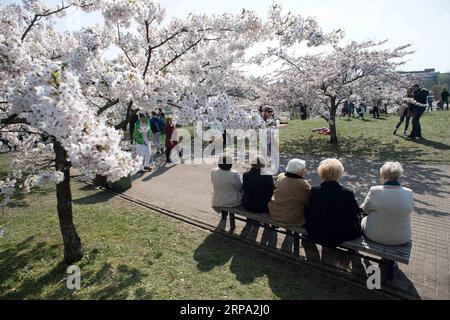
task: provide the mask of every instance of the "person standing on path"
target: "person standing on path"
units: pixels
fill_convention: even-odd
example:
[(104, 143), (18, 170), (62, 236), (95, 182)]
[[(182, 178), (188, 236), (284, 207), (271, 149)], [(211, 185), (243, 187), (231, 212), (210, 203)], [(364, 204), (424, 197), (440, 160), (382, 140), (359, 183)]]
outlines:
[[(137, 154), (143, 158), (143, 170), (151, 170), (149, 166), (154, 166), (152, 154), (150, 138), (151, 138), (151, 128), (149, 120), (143, 112), (139, 116), (139, 120), (136, 124), (134, 128), (134, 137), (136, 144), (136, 150)], [(139, 172), (143, 172), (142, 170)]]
[(151, 130), (153, 134), (153, 138), (152, 141), (155, 145), (157, 149), (157, 154), (161, 154), (162, 150), (160, 141), (161, 135), (160, 121), (155, 111), (152, 111), (151, 116), (150, 125), (151, 123)]
[(162, 110), (162, 108), (158, 108), (158, 115), (160, 127), (161, 133), (161, 138), (160, 142), (163, 150), (163, 146), (165, 143), (165, 137), (166, 121), (166, 117)]
[(166, 149), (165, 151), (166, 155), (166, 162), (168, 163), (172, 163), (171, 157), (171, 153), (174, 148), (178, 153), (179, 158), (180, 156), (182, 163), (183, 161), (183, 150), (180, 148), (179, 143), (177, 132), (175, 125), (173, 124), (173, 120), (170, 116), (166, 118), (166, 133), (165, 131), (166, 137), (165, 143)]
[(441, 106), (443, 111), (444, 109), (444, 104), (446, 104), (447, 108), (448, 111), (449, 107), (449, 94), (447, 90), (448, 89), (444, 89), (441, 94)]

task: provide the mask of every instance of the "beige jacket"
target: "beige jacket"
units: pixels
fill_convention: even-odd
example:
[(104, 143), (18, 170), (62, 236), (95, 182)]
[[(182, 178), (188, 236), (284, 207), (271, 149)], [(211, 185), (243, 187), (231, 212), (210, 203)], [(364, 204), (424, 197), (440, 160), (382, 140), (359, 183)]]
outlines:
[(402, 117), (404, 116), (405, 112), (407, 112), (406, 116), (410, 118), (410, 117), (414, 116), (413, 115), (411, 111), (406, 103), (402, 103), (400, 106), (400, 107), (397, 112), (397, 116)]
[(310, 193), (311, 186), (303, 179), (299, 179), (288, 177), (284, 174), (280, 174), (277, 179), (275, 186), (275, 190), (271, 200), (268, 205), (271, 218), (287, 226), (296, 225), (305, 225), (305, 211), (308, 209)]

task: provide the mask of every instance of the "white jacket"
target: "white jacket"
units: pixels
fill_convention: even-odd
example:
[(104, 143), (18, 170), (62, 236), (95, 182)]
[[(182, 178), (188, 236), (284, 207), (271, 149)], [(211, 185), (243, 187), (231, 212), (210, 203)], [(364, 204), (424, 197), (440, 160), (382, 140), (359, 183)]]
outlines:
[(402, 245), (408, 243), (411, 239), (411, 235), (410, 216), (413, 211), (413, 193), (410, 189), (398, 186), (377, 186), (371, 188), (361, 208), (369, 215), (362, 220), (362, 228), (366, 237), (373, 241), (386, 245)]
[(239, 173), (234, 170), (226, 171), (219, 168), (215, 168), (211, 170), (211, 179), (213, 186), (214, 191), (212, 199), (212, 207), (236, 207), (241, 205), (242, 193), (242, 180)]

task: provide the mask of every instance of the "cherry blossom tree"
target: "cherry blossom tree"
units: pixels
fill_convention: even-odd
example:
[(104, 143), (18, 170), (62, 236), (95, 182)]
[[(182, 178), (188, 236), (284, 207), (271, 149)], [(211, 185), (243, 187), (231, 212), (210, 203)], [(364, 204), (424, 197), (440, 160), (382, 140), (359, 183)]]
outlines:
[(77, 168), (79, 172), (88, 176), (100, 173), (113, 181), (136, 171), (139, 165), (139, 159), (133, 159), (131, 154), (122, 151), (120, 147), (120, 134), (96, 116), (95, 111), (84, 101), (80, 75), (59, 60), (64, 51), (73, 46), (74, 42), (71, 37), (54, 31), (52, 17), (61, 16), (69, 7), (74, 6), (89, 10), (93, 4), (82, 1), (63, 3), (55, 8), (49, 8), (39, 1), (25, 1), (23, 5), (9, 5), (0, 9), (0, 71), (1, 75), (0, 92), (3, 101), (0, 112), (0, 130), (4, 139), (17, 147), (19, 151), (14, 157), (11, 175), (2, 183), (7, 185), (1, 191), (4, 205), (10, 200), (11, 190), (16, 189), (26, 192), (33, 188), (50, 182), (56, 183), (57, 205), (59, 219), (64, 245), (64, 259), (69, 264), (82, 259), (83, 249), (73, 221), (72, 212), (72, 198), (70, 186), (70, 171), (72, 167)]
[[(64, 248), (64, 260), (70, 264), (83, 258), (83, 248), (73, 221), (70, 182), (72, 168), (89, 179), (99, 174), (115, 181), (138, 170), (142, 160), (120, 149), (121, 133), (116, 130), (125, 128), (133, 113), (133, 106), (146, 108), (163, 102), (176, 107), (180, 124), (202, 119), (219, 128), (246, 127), (258, 125), (259, 119), (255, 113), (247, 113), (235, 106), (226, 94), (228, 79), (235, 79), (236, 73), (233, 68), (236, 62), (242, 61), (245, 51), (256, 42), (275, 39), (286, 46), (305, 41), (310, 45), (318, 45), (328, 40), (315, 21), (294, 15), (282, 16), (280, 7), (275, 5), (270, 8), (268, 19), (263, 21), (253, 12), (244, 10), (238, 15), (225, 14), (208, 16), (190, 14), (185, 20), (175, 19), (167, 24), (162, 24), (165, 12), (158, 2), (150, 0), (121, 1), (103, 0), (67, 0), (52, 8), (39, 0), (24, 0), (23, 5), (13, 4), (0, 7), (0, 131), (3, 140), (17, 147), (9, 176), (0, 182), (0, 199), (3, 206), (9, 202), (14, 191), (29, 192), (31, 188), (50, 183), (56, 183), (57, 207)], [(55, 21), (66, 14), (70, 7), (87, 12), (100, 11), (104, 18), (104, 23), (72, 33), (55, 31)], [(103, 54), (112, 47), (120, 49), (117, 57), (108, 61)]]
[(345, 100), (363, 101), (372, 105), (380, 102), (383, 97), (399, 95), (404, 89), (405, 81), (401, 79), (401, 75), (396, 72), (397, 68), (404, 63), (402, 59), (410, 53), (408, 45), (390, 49), (381, 48), (386, 42), (365, 41), (367, 42), (352, 42), (344, 46), (334, 45), (331, 53), (323, 54), (298, 56), (288, 54), (285, 49), (272, 50), (269, 54), (283, 61), (283, 68), (275, 74), (275, 78), (280, 80), (282, 85), (277, 87), (288, 96), (297, 96), (298, 101), (303, 101), (312, 108), (311, 112), (321, 117), (328, 122), (331, 134), (330, 139), (331, 143), (338, 143), (336, 127), (336, 114), (339, 107)]

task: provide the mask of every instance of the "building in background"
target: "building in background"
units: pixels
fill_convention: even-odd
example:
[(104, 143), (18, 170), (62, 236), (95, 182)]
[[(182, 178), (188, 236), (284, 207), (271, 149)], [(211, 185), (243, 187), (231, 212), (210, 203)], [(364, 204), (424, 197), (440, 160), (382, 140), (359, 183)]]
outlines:
[(417, 78), (421, 83), (421, 85), (431, 91), (436, 101), (440, 100), (440, 94), (444, 88), (449, 89), (450, 87), (450, 73), (442, 73), (430, 68), (431, 69), (426, 69), (422, 71), (406, 71), (408, 72), (402, 71), (398, 73), (411, 75)]
[(450, 84), (450, 73), (442, 73), (431, 68), (430, 69), (426, 69), (422, 71), (404, 71), (398, 72), (404, 74), (409, 74), (415, 76), (420, 79), (422, 86), (426, 88), (430, 89), (435, 86), (441, 86), (449, 88)]

